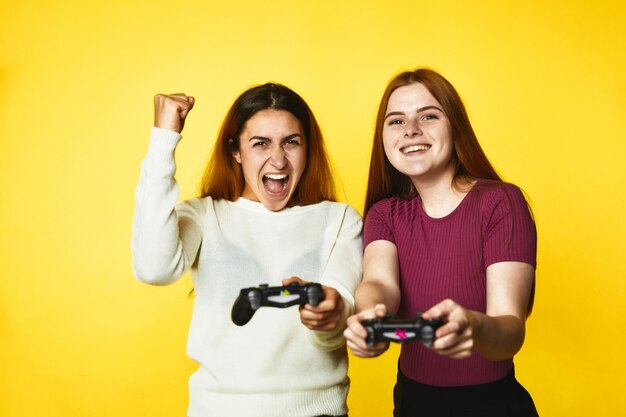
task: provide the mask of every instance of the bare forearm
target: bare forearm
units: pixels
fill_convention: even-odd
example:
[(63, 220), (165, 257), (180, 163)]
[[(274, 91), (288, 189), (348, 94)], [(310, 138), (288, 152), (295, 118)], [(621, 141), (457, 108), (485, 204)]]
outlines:
[(373, 308), (378, 304), (385, 304), (387, 313), (396, 314), (400, 300), (400, 294), (398, 290), (382, 284), (382, 283), (374, 281), (364, 281), (357, 289), (355, 294), (356, 306), (356, 313), (360, 312), (364, 310)]
[(500, 262), (489, 266), (487, 270), (487, 308), (486, 315), (474, 312), (479, 325), (476, 327), (475, 350), (488, 358), (494, 360), (511, 359), (522, 347), (525, 336), (525, 321), (532, 287), (534, 280), (534, 267), (529, 264), (518, 262)]
[(446, 299), (431, 308), (424, 313), (424, 318), (428, 319), (441, 317), (446, 323), (438, 329), (436, 333), (437, 338), (431, 348), (443, 356), (460, 359), (466, 358), (477, 352), (486, 358), (494, 361), (512, 358), (519, 350), (523, 344), (525, 332), (525, 322), (516, 315), (512, 314), (489, 315), (479, 312), (467, 309), (450, 299)]
[(492, 317), (476, 312), (472, 312), (470, 320), (474, 322), (475, 333), (473, 337), (474, 341), (474, 350), (490, 360), (503, 360), (511, 358), (520, 350), (523, 344), (525, 336), (525, 322), (519, 318), (512, 315)]

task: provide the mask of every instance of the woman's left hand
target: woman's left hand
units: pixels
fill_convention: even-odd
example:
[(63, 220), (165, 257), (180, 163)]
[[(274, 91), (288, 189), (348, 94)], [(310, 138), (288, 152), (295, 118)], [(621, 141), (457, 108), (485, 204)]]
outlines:
[[(324, 293), (324, 300), (320, 302), (317, 306), (312, 306), (308, 304), (300, 307), (300, 318), (303, 325), (312, 330), (319, 331), (328, 331), (335, 330), (339, 324), (342, 318), (342, 312), (344, 308), (344, 304), (343, 299), (338, 291), (332, 287), (322, 286)], [(309, 283), (297, 277), (291, 277), (282, 281), (283, 286), (295, 282), (301, 285)]]
[(477, 333), (479, 317), (479, 313), (466, 309), (451, 299), (446, 299), (429, 309), (423, 315), (424, 319), (442, 318), (446, 323), (436, 331), (436, 339), (432, 344), (431, 349), (442, 356), (458, 359), (467, 358), (471, 355), (475, 345), (475, 340)]

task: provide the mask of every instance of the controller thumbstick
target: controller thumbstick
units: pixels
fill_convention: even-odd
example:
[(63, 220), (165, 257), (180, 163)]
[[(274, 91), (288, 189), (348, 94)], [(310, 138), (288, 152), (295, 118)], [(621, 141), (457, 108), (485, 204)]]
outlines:
[(421, 328), (421, 338), (423, 343), (426, 347), (430, 347), (432, 345), (434, 338), (434, 329), (429, 325), (427, 325)]
[(308, 303), (309, 304), (313, 306), (317, 306), (319, 304), (320, 300), (320, 288), (317, 286), (312, 286), (307, 289)]

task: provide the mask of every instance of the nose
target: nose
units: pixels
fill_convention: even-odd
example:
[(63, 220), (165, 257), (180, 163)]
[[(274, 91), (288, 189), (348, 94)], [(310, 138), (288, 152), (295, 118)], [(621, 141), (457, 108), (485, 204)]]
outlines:
[(408, 121), (406, 125), (405, 130), (404, 137), (407, 138), (411, 138), (422, 134), (421, 130), (417, 122), (413, 121)]
[(272, 147), (270, 158), (270, 162), (274, 167), (278, 169), (282, 169), (286, 166), (287, 162), (286, 153), (284, 148), (282, 145), (278, 145)]

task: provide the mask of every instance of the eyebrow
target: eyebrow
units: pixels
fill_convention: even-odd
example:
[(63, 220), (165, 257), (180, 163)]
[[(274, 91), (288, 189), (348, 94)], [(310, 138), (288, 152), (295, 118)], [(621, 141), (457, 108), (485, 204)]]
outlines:
[[(428, 110), (433, 110), (431, 109), (437, 110), (445, 114), (442, 109), (436, 106), (432, 105), (428, 105), (417, 109), (416, 113), (419, 113)], [(400, 111), (396, 111), (386, 114), (384, 120), (391, 116), (400, 116), (405, 115), (405, 113)]]
[[(256, 135), (249, 138), (249, 141), (256, 140), (260, 140), (271, 141), (271, 139), (267, 137)], [(293, 133), (283, 138), (282, 141), (288, 140), (292, 139), (296, 137), (301, 137), (302, 139), (302, 135), (299, 133)]]

